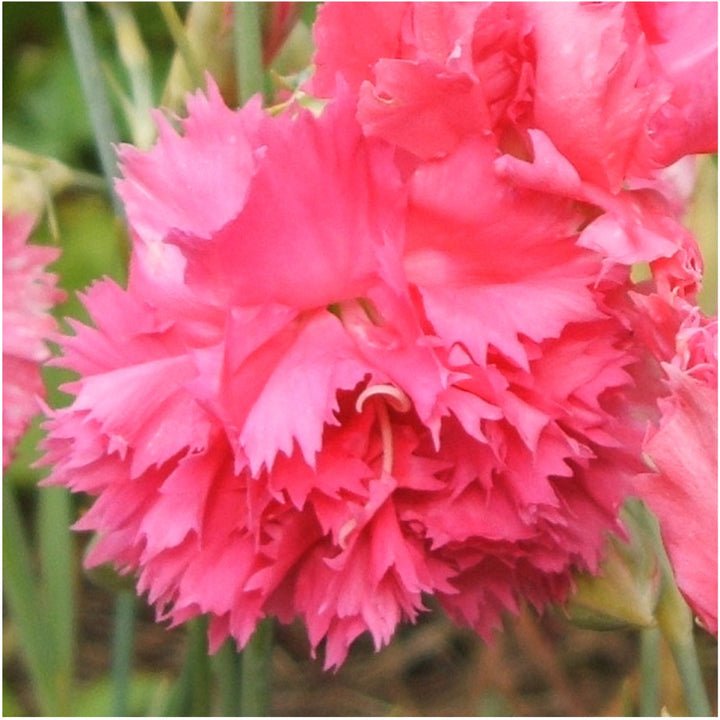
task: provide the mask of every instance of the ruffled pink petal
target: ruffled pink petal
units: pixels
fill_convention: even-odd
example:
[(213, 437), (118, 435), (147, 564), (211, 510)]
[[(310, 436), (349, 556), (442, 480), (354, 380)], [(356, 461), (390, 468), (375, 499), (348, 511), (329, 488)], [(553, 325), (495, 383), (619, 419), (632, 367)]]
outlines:
[(394, 57), (399, 50), (399, 35), (403, 17), (410, 3), (369, 3), (355, 4), (325, 3), (319, 8), (318, 17), (312, 29), (317, 50), (314, 60), (316, 70), (309, 84), (309, 91), (320, 97), (330, 97), (335, 95), (337, 74), (341, 76), (351, 90), (356, 91), (364, 79), (372, 79), (372, 67), (378, 57)]
[[(198, 372), (187, 350), (187, 339), (181, 338), (154, 316), (151, 309), (137, 302), (109, 280), (92, 287), (84, 298), (91, 316), (102, 318), (101, 326), (95, 329), (75, 323), (76, 336), (65, 339), (66, 354), (60, 364), (85, 374), (84, 378), (64, 386), (75, 394), (75, 401), (64, 413), (72, 415), (78, 424), (93, 421), (107, 441), (109, 452), (117, 452), (124, 458), (127, 452), (132, 453), (131, 476), (139, 476), (151, 465), (160, 465), (182, 450), (205, 448), (211, 425), (207, 415), (187, 388)], [(124, 388), (121, 397), (117, 392), (118, 387)]]
[(651, 119), (651, 133), (657, 137), (655, 160), (662, 165), (669, 165), (676, 160), (688, 154), (717, 152), (718, 128), (718, 105), (717, 100), (718, 78), (718, 15), (711, 3), (691, 2), (680, 6), (674, 3), (652, 3), (636, 5), (636, 10), (664, 72), (672, 83), (673, 89), (668, 103)]
[(159, 113), (155, 114), (160, 138), (151, 150), (143, 152), (129, 145), (120, 146), (118, 154), (124, 178), (117, 181), (117, 190), (123, 200), (129, 222), (141, 241), (152, 246), (163, 240), (170, 230), (176, 229), (206, 237), (235, 217), (243, 205), (249, 185), (262, 152), (259, 148), (258, 132), (264, 118), (258, 98), (253, 100), (242, 111), (232, 110), (226, 106), (214, 81), (208, 77), (207, 93), (199, 92), (188, 97), (187, 106), (188, 116), (180, 122), (181, 134)]
[(634, 156), (647, 145), (646, 128), (651, 117), (670, 96), (671, 86), (658, 76), (650, 78), (648, 68), (651, 64), (650, 52), (631, 6), (615, 5), (591, 5), (576, 3), (559, 5), (538, 3), (526, 5), (536, 52), (534, 102), (533, 109), (536, 126), (544, 131), (584, 178), (614, 191), (620, 188), (623, 178), (627, 175)]
[(364, 142), (352, 114), (353, 106), (344, 101), (331, 106), (318, 121), (307, 112), (294, 119), (281, 117), (264, 133), (264, 158), (252, 182), (242, 213), (209, 239), (178, 232), (171, 240), (181, 248), (188, 261), (186, 278), (189, 284), (217, 301), (245, 305), (271, 301), (302, 309), (318, 307), (364, 295), (381, 270), (377, 256), (386, 245), (396, 249), (402, 240), (402, 217), (403, 197), (390, 148)]
[(364, 83), (360, 90), (358, 118), (367, 133), (387, 140), (423, 159), (446, 155), (453, 150), (465, 135), (484, 130), (490, 123), (481, 110), (484, 100), (477, 84), (467, 75), (445, 73), (443, 67), (428, 61), (420, 62), (380, 59), (374, 67), (378, 78), (376, 84)]
[[(412, 211), (405, 264), (409, 280), (419, 287), (428, 320), (447, 345), (461, 341), (477, 362), (483, 364), (490, 345), (521, 365), (527, 362), (520, 338), (521, 334), (535, 340), (557, 336), (568, 323), (593, 319), (599, 316), (588, 288), (598, 269), (592, 257), (577, 249), (569, 235), (577, 219), (570, 204), (562, 199), (548, 201), (546, 195), (528, 191), (519, 197), (513, 185), (493, 177), (493, 163), (498, 154), (491, 143), (472, 138), (447, 160), (422, 167), (413, 178)], [(507, 252), (513, 256), (512, 272), (506, 262)]]
[[(352, 389), (365, 378), (368, 368), (358, 355), (355, 347), (336, 318), (328, 313), (320, 313), (291, 331), (295, 337), (282, 342), (281, 351), (272, 365), (268, 364), (261, 388), (248, 387), (246, 391), (258, 393), (243, 423), (239, 441), (247, 455), (252, 472), (256, 474), (263, 464), (270, 468), (278, 452), (283, 452), (289, 457), (293, 451), (293, 441), (297, 443), (307, 463), (313, 465), (321, 444), (323, 425), (336, 423), (334, 413), (338, 408), (336, 397), (338, 391)], [(287, 412), (287, 401), (292, 402), (293, 412)], [(235, 386), (240, 387), (236, 377)]]
[[(661, 196), (647, 130), (649, 120), (673, 90), (651, 47), (658, 44), (633, 7), (450, 4), (326, 5), (320, 11), (315, 91), (334, 97), (318, 117), (296, 107), (274, 118), (252, 104), (238, 111), (226, 109), (214, 89), (191, 99), (179, 134), (161, 121), (161, 140), (148, 154), (125, 148), (123, 188), (134, 245), (127, 291), (105, 280), (82, 296), (95, 328), (76, 323), (61, 362), (81, 375), (66, 388), (75, 400), (47, 420), (46, 459), (55, 465), (49, 481), (96, 496), (78, 526), (101, 536), (90, 562), (110, 561), (138, 575), (138, 588), (173, 625), (208, 613), (213, 649), (230, 636), (243, 645), (262, 617), (304, 621), (313, 652), (324, 642), (326, 667), (340, 666), (357, 636), (367, 631), (378, 648), (390, 640), (398, 624), (423, 612), (423, 595), (436, 596), (451, 616), (487, 637), (525, 599), (536, 607), (566, 598), (574, 571), (598, 571), (606, 532), (618, 531), (617, 511), (640, 464), (644, 422), (658, 419), (657, 397), (664, 392), (658, 361), (670, 363), (699, 383), (712, 378), (709, 326), (688, 311), (701, 273), (695, 243), (678, 229), (677, 208)], [(643, 287), (631, 283), (630, 265), (650, 262), (654, 280)], [(574, 23), (590, 36), (588, 57), (580, 46)], [(584, 115), (554, 109), (577, 100)], [(217, 163), (216, 179), (201, 170)]]

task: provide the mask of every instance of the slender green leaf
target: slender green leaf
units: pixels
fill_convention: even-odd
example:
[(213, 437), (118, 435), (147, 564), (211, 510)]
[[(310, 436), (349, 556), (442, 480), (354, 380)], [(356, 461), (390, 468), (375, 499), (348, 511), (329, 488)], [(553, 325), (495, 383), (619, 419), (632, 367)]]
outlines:
[(135, 608), (135, 594), (131, 591), (122, 591), (117, 596), (115, 604), (114, 632), (112, 650), (112, 666), (111, 670), (113, 691), (111, 715), (120, 717), (128, 715), (128, 705), (129, 691), (132, 667), (134, 630)]
[(256, 93), (264, 91), (264, 73), (262, 59), (262, 47), (259, 3), (253, 2), (240, 2), (233, 5), (234, 15), (234, 31), (236, 62), (236, 74), (240, 101), (242, 105)]
[(187, 72), (191, 79), (192, 84), (196, 87), (203, 86), (203, 78), (202, 69), (194, 51), (182, 22), (172, 2), (160, 2), (159, 5), (169, 31), (184, 63)]
[(32, 559), (17, 503), (9, 483), (3, 481), (3, 556), (4, 578), (3, 588), (10, 615), (17, 631), (40, 711), (44, 715), (60, 715), (57, 689), (54, 684), (55, 661), (57, 656), (54, 640), (41, 600), (40, 589), (32, 568)]
[(74, 670), (75, 638), (75, 593), (73, 545), (70, 528), (72, 503), (69, 492), (63, 488), (44, 488), (38, 495), (38, 535), (44, 605), (55, 648), (55, 664), (54, 679), (57, 696), (59, 713), (63, 715), (70, 714)]
[(113, 180), (117, 174), (117, 165), (113, 145), (119, 141), (119, 135), (104, 82), (99, 59), (95, 48), (85, 3), (81, 2), (62, 2), (65, 22), (91, 123), (99, 156), (117, 214), (123, 216), (122, 204), (114, 191)]
[(241, 715), (248, 717), (267, 716), (269, 712), (271, 681), (271, 664), (274, 628), (273, 623), (269, 618), (260, 623), (242, 653), (241, 660)]

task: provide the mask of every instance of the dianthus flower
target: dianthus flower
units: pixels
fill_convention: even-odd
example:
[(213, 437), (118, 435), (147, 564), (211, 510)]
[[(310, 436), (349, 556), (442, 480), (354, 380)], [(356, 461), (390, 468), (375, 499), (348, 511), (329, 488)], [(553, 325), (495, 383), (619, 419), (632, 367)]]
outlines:
[[(600, 211), (577, 202), (590, 186), (542, 133), (528, 135), (537, 153), (503, 160), (496, 135), (453, 127), (450, 152), (421, 149), (430, 132), (408, 130), (406, 141), (369, 130), (354, 94), (360, 82), (348, 76), (332, 86), (333, 98), (318, 119), (302, 109), (271, 118), (253, 101), (237, 112), (226, 108), (214, 86), (190, 98), (180, 133), (159, 117), (160, 139), (152, 151), (119, 150), (124, 179), (119, 182), (134, 242), (127, 290), (101, 280), (83, 298), (95, 327), (75, 323), (75, 336), (64, 339), (62, 363), (80, 375), (67, 389), (75, 399), (47, 420), (46, 461), (54, 466), (49, 480), (97, 497), (76, 527), (99, 532), (89, 563), (111, 562), (139, 575), (138, 588), (174, 624), (207, 613), (213, 648), (230, 635), (243, 645), (263, 616), (304, 620), (313, 650), (325, 640), (325, 666), (339, 666), (356, 636), (369, 630), (377, 647), (387, 643), (401, 619), (413, 620), (424, 608), (423, 596), (434, 595), (451, 616), (489, 638), (504, 611), (565, 598), (573, 570), (597, 570), (606, 532), (618, 529), (617, 510), (641, 466), (644, 424), (627, 411), (641, 369), (654, 360), (632, 328), (630, 263), (648, 261), (663, 292), (691, 297), (698, 280), (691, 237), (666, 233), (666, 203), (650, 191), (630, 212), (622, 236), (601, 233)], [(441, 93), (426, 99), (442, 117), (435, 140), (444, 147), (444, 103), (457, 78), (440, 75)], [(449, 19), (468, 43), (476, 24), (459, 11)], [(393, 25), (380, 23), (371, 45), (381, 47)], [(405, 13), (405, 5), (369, 8), (370, 14)], [(367, 72), (368, 63), (358, 43), (357, 73)], [(554, 162), (541, 164), (545, 148)], [(508, 43), (518, 33), (510, 22)]]
[(27, 244), (28, 239), (35, 223), (35, 218), (27, 214), (11, 214), (3, 212), (3, 468), (11, 462), (13, 449), (25, 431), (31, 419), (41, 411), (37, 399), (44, 397), (45, 392), (40, 367), (51, 355), (45, 340), (51, 339), (57, 331), (57, 325), (50, 312), (53, 306), (62, 300), (64, 294), (56, 288), (57, 275), (47, 272), (46, 267), (59, 257), (59, 249)]

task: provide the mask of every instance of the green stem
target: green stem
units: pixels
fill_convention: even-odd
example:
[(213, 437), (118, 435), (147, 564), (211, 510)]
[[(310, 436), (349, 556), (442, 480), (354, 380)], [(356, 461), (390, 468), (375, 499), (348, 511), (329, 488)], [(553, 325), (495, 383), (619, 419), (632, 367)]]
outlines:
[(217, 688), (220, 701), (219, 711), (222, 716), (227, 717), (237, 716), (241, 711), (240, 700), (240, 680), (241, 674), (240, 661), (241, 655), (237, 652), (233, 640), (227, 640), (218, 652), (212, 659), (213, 669), (217, 684)]
[(688, 641), (671, 647), (674, 660), (683, 684), (688, 710), (692, 716), (701, 717), (708, 717), (712, 714), (709, 700), (702, 677), (702, 673), (692, 633)]
[(273, 638), (273, 623), (268, 619), (260, 623), (242, 653), (241, 658), (241, 697), (240, 702), (241, 716), (251, 717), (256, 716), (265, 716), (269, 714), (269, 707), (271, 680), (271, 665)]
[(74, 604), (75, 576), (73, 558), (73, 543), (70, 529), (72, 505), (70, 495), (66, 488), (43, 488), (39, 495), (38, 529), (44, 599), (50, 628), (53, 633), (56, 652), (56, 664), (54, 677), (59, 706), (59, 715), (69, 715), (74, 671), (75, 633), (74, 620)]
[(264, 90), (264, 72), (262, 60), (262, 41), (259, 2), (238, 2), (233, 5), (234, 19), (234, 32), (236, 68), (236, 73), (240, 102), (244, 105), (247, 100), (255, 94)]
[(210, 711), (211, 700), (210, 683), (210, 667), (207, 649), (207, 620), (202, 616), (188, 623), (188, 631), (185, 660), (180, 675), (176, 681), (167, 704), (162, 714), (169, 717), (186, 716), (207, 716)]
[(704, 683), (695, 645), (692, 613), (677, 587), (667, 554), (659, 557), (662, 576), (662, 590), (656, 613), (659, 626), (669, 646), (683, 686), (688, 711), (692, 716), (705, 717), (711, 714), (710, 703)]
[(660, 704), (660, 664), (659, 660), (660, 642), (660, 632), (658, 628), (647, 628), (640, 631), (640, 682), (639, 715), (643, 717), (654, 717), (659, 714)]
[(105, 88), (99, 60), (93, 40), (86, 5), (82, 2), (61, 2), (66, 26), (76, 66), (79, 74), (86, 106), (88, 110), (102, 169), (108, 183), (116, 213), (123, 216), (122, 205), (114, 190), (114, 179), (117, 174), (117, 167), (113, 144), (119, 141), (119, 136), (108, 95)]
[(693, 717), (709, 717), (712, 713), (709, 700), (702, 677), (702, 670), (700, 666), (694, 640), (691, 635), (689, 641), (676, 645), (671, 649), (676, 666), (684, 687), (688, 709)]
[(3, 485), (3, 590), (10, 616), (17, 633), (41, 715), (60, 716), (57, 689), (53, 683), (56, 654), (54, 641), (42, 603), (39, 588), (32, 569), (32, 560), (26, 535), (23, 528), (19, 509), (9, 482), (5, 481)]
[(131, 591), (121, 591), (115, 601), (115, 609), (111, 675), (112, 681), (113, 694), (111, 715), (118, 717), (128, 716), (128, 703), (133, 653), (133, 639), (135, 616), (135, 594)]
[(196, 621), (192, 631), (194, 635), (191, 645), (193, 655), (192, 660), (192, 675), (193, 691), (190, 712), (191, 716), (206, 716), (210, 713), (211, 697), (210, 687), (211, 679), (207, 640), (207, 632), (208, 624), (206, 618)]

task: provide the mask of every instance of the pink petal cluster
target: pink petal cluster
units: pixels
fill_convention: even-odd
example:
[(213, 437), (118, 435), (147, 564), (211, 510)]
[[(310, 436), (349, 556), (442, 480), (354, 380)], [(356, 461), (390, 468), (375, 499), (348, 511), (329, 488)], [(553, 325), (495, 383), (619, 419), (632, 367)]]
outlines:
[(45, 391), (40, 369), (43, 362), (51, 356), (45, 341), (52, 338), (57, 333), (57, 325), (50, 313), (51, 308), (63, 299), (63, 293), (56, 288), (57, 275), (47, 272), (46, 267), (59, 257), (59, 249), (28, 244), (27, 241), (35, 224), (35, 218), (27, 214), (12, 214), (3, 212), (3, 468), (11, 462), (13, 450), (33, 417), (41, 411), (37, 399), (44, 397)]
[[(45, 448), (53, 482), (97, 497), (76, 527), (100, 534), (89, 563), (111, 562), (138, 575), (138, 587), (173, 624), (207, 613), (213, 648), (230, 635), (243, 645), (263, 616), (304, 620), (313, 651), (324, 641), (326, 667), (341, 665), (354, 639), (367, 630), (380, 648), (403, 619), (414, 620), (432, 595), (453, 618), (489, 638), (505, 610), (563, 599), (571, 587), (571, 571), (598, 569), (605, 533), (618, 529), (617, 511), (641, 465), (646, 419), (658, 419), (657, 397), (668, 393), (659, 373), (664, 356), (642, 338), (659, 336), (645, 304), (676, 298), (691, 305), (700, 279), (698, 248), (676, 219), (676, 205), (655, 188), (660, 122), (675, 143), (697, 118), (692, 95), (673, 96), (671, 62), (638, 66), (652, 52), (643, 21), (622, 11), (598, 11), (595, 79), (617, 67), (613, 88), (588, 88), (578, 80), (590, 71), (562, 28), (580, 21), (581, 7), (557, 5), (558, 36), (538, 5), (393, 3), (325, 6), (319, 17), (316, 92), (332, 98), (319, 118), (300, 109), (272, 118), (254, 100), (238, 111), (226, 108), (214, 85), (190, 98), (180, 133), (158, 115), (159, 141), (149, 152), (120, 148), (123, 178), (118, 184), (134, 239), (128, 289), (103, 279), (83, 295), (94, 326), (75, 323), (60, 362), (80, 376), (66, 387), (74, 401), (48, 418)], [(625, 125), (592, 141), (561, 148), (556, 120), (539, 121), (541, 77), (551, 77), (553, 43), (569, 64), (588, 107), (583, 116), (626, 113), (638, 125), (630, 143)], [(633, 284), (629, 269), (636, 262), (649, 262), (654, 279), (646, 285)], [(543, 103), (567, 93), (547, 80)], [(646, 181), (641, 190), (617, 189), (635, 179)], [(655, 38), (665, 38), (663, 24), (653, 15)], [(690, 140), (672, 158), (697, 150)], [(648, 148), (634, 149), (645, 127)]]
[[(653, 351), (632, 370), (637, 387), (633, 412), (652, 421), (644, 449), (659, 467), (660, 477), (640, 473), (632, 485), (658, 513), (680, 587), (706, 626), (717, 633), (717, 378), (716, 321), (704, 318), (694, 303), (703, 267), (694, 240), (679, 223), (692, 179), (692, 154), (717, 151), (717, 8), (705, 3), (410, 3), (374, 4), (364, 16), (349, 4), (323, 5), (315, 32), (318, 48), (311, 91), (332, 97), (338, 84), (349, 84), (358, 98), (358, 117), (366, 134), (395, 143), (412, 184), (435, 172), (441, 181), (426, 193), (411, 194), (411, 205), (432, 206), (443, 229), (461, 217), (458, 205), (474, 198), (488, 208), (487, 197), (477, 193), (461, 174), (477, 172), (482, 153), (466, 149), (469, 137), (482, 137), (491, 157), (483, 172), (513, 181), (516, 187), (584, 203), (585, 225), (576, 244), (599, 253), (604, 269), (650, 262), (654, 282), (631, 292), (633, 311), (623, 307), (618, 292), (607, 297), (604, 309), (619, 318)], [(457, 326), (471, 327), (473, 322), (447, 307)], [(355, 52), (342, 52), (341, 35)], [(435, 240), (444, 234), (433, 227), (429, 233)], [(659, 414), (651, 408), (658, 396)]]

